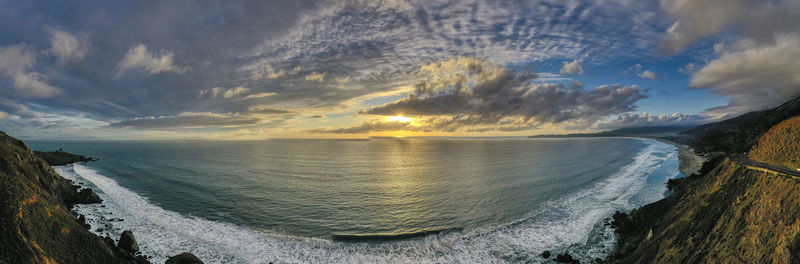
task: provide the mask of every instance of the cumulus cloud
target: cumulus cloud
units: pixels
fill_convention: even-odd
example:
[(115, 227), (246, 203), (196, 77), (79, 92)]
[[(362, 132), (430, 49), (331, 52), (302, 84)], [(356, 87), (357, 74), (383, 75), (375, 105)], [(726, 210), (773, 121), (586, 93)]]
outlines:
[(325, 73), (319, 74), (321, 73), (313, 72), (312, 73), (306, 76), (305, 80), (308, 81), (312, 81), (323, 82), (325, 77)]
[(317, 133), (362, 133), (368, 131), (402, 130), (417, 131), (483, 131), (496, 130), (505, 131), (529, 129), (545, 124), (551, 124), (577, 121), (590, 123), (610, 115), (623, 113), (635, 110), (635, 102), (647, 97), (643, 90), (637, 86), (605, 85), (590, 89), (584, 88), (582, 83), (574, 81), (568, 84), (560, 83), (536, 83), (532, 82), (536, 75), (530, 72), (520, 72), (475, 58), (460, 57), (423, 66), (420, 70), (420, 80), (415, 86), (415, 91), (402, 99), (362, 110), (361, 114), (389, 116), (405, 115), (413, 117), (411, 122), (389, 118), (368, 121), (356, 126), (340, 128), (324, 128), (311, 131)]
[(800, 95), (800, 82), (797, 75), (798, 67), (795, 62), (800, 60), (800, 29), (796, 26), (800, 21), (800, 2), (792, 0), (760, 1), (752, 0), (716, 0), (706, 1), (662, 0), (661, 4), (676, 20), (667, 33), (662, 47), (666, 52), (675, 53), (702, 37), (714, 35), (728, 28), (733, 29), (731, 35), (739, 38), (727, 43), (717, 43), (712, 47), (718, 57), (710, 60), (704, 65), (689, 64), (680, 71), (691, 75), (690, 87), (694, 88), (709, 89), (714, 92), (732, 98), (729, 104), (707, 110), (707, 114), (719, 117), (772, 107)]
[(174, 53), (164, 50), (163, 50), (158, 54), (151, 53), (146, 46), (141, 43), (130, 48), (122, 60), (118, 63), (116, 77), (118, 77), (130, 70), (139, 68), (151, 74), (155, 74), (169, 72), (182, 73), (188, 70), (188, 67), (174, 64)]
[(254, 117), (236, 114), (224, 114), (204, 112), (185, 112), (176, 115), (149, 117), (143, 117), (125, 120), (109, 124), (110, 127), (123, 127), (128, 128), (151, 129), (178, 128), (199, 128), (210, 127), (214, 128), (223, 127), (232, 127), (257, 124), (262, 120)]
[(702, 115), (694, 115), (679, 113), (668, 114), (652, 115), (646, 112), (640, 113), (624, 113), (612, 119), (598, 123), (598, 128), (605, 129), (611, 128), (634, 127), (667, 126), (691, 126), (700, 124), (707, 120), (707, 117)]
[(271, 65), (267, 64), (255, 64), (251, 72), (251, 79), (255, 81), (264, 79), (265, 78), (272, 79), (276, 79), (284, 76), (286, 72), (283, 70), (275, 70)]
[(627, 72), (629, 72), (635, 74), (639, 77), (641, 78), (654, 80), (657, 78), (657, 74), (655, 72), (648, 70), (644, 69), (642, 65), (640, 64), (636, 64), (628, 69)]
[(423, 116), (415, 117), (409, 121), (405, 121), (395, 120), (391, 118), (384, 118), (365, 121), (359, 124), (353, 126), (339, 127), (326, 127), (310, 130), (307, 132), (316, 133), (349, 134), (357, 134), (373, 132), (392, 131), (439, 132), (476, 132), (499, 131), (517, 131), (533, 129), (538, 127), (542, 124), (531, 118), (519, 116), (499, 116), (456, 115), (454, 116)]
[(711, 109), (713, 114), (719, 115), (727, 113), (739, 113), (746, 111), (771, 107), (800, 95), (800, 41), (800, 37), (795, 35), (785, 35), (780, 37), (772, 44), (725, 52), (718, 58), (710, 62), (694, 73), (690, 80), (690, 87), (710, 89), (716, 93), (732, 97), (731, 104), (723, 107)]
[[(216, 87), (199, 91), (198, 98), (205, 97), (207, 95), (211, 98), (231, 98), (239, 96), (246, 93), (250, 91), (250, 89), (245, 87), (240, 86), (236, 87), (227, 89), (219, 87)], [(252, 98), (265, 97), (271, 95), (268, 93), (263, 93), (259, 94), (255, 94)], [(250, 98), (250, 96), (247, 97)]]
[(581, 60), (577, 60), (577, 59), (571, 62), (563, 62), (563, 65), (560, 71), (560, 74), (565, 75), (569, 75), (582, 74), (583, 72), (582, 63), (584, 62)]
[(530, 82), (535, 78), (535, 74), (528, 72), (517, 72), (479, 59), (467, 58), (457, 58), (424, 66), (421, 71), (429, 76), (425, 79), (417, 83), (415, 92), (403, 99), (364, 110), (363, 114), (386, 115), (406, 114), (411, 115), (481, 115), (485, 116), (496, 115), (508, 116), (515, 115), (533, 118), (539, 121), (556, 123), (572, 119), (589, 119), (635, 110), (634, 104), (639, 100), (647, 97), (638, 86), (606, 85), (586, 90), (580, 82), (573, 82), (569, 84), (559, 83), (547, 83), (535, 84)]
[(654, 80), (657, 78), (656, 73), (653, 72), (649, 70), (646, 70), (636, 75), (642, 78)]
[(0, 47), (0, 74), (10, 79), (19, 95), (25, 97), (34, 97), (43, 98), (55, 96), (61, 92), (61, 90), (47, 83), (46, 77), (42, 74), (31, 70), (36, 64), (36, 51), (32, 48), (24, 44), (19, 44), (4, 47)]
[(90, 42), (87, 35), (85, 33), (81, 33), (74, 35), (68, 32), (51, 28), (47, 28), (46, 31), (48, 31), (51, 45), (50, 53), (56, 56), (60, 64), (65, 64), (82, 60), (90, 51)]

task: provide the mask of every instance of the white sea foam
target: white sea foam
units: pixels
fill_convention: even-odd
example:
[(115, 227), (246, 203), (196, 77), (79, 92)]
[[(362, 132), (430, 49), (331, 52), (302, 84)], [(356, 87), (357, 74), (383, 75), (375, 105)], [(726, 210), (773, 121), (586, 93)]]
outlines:
[[(567, 249), (582, 260), (602, 257), (614, 247), (613, 231), (601, 224), (616, 210), (627, 210), (661, 197), (648, 195), (648, 199), (634, 203), (630, 199), (643, 190), (648, 176), (674, 156), (675, 147), (651, 140), (645, 140), (648, 146), (638, 154), (633, 163), (624, 167), (617, 173), (600, 182), (560, 199), (545, 203), (538, 211), (519, 221), (465, 233), (459, 232), (382, 244), (368, 244), (338, 243), (325, 240), (280, 236), (226, 223), (210, 221), (165, 210), (107, 177), (83, 165), (77, 164), (55, 168), (62, 176), (96, 187), (104, 201), (103, 205), (79, 205), (76, 210), (85, 215), (96, 233), (117, 238), (122, 230), (133, 230), (143, 252), (154, 257), (153, 262), (162, 263), (169, 256), (186, 251), (192, 252), (207, 263), (485, 263), (508, 262), (541, 262), (545, 260), (537, 255), (546, 250), (557, 252)], [(101, 232), (97, 231), (98, 226), (105, 229)]]

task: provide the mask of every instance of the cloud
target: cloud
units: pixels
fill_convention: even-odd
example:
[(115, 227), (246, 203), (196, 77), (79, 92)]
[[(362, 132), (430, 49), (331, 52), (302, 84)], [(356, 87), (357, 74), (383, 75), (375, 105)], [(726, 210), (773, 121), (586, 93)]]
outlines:
[[(201, 98), (207, 95), (211, 98), (232, 98), (241, 95), (250, 91), (250, 89), (245, 87), (241, 86), (227, 89), (219, 87), (215, 87), (210, 89), (199, 90), (198, 98)], [(260, 94), (256, 94), (252, 98), (265, 97), (270, 95), (265, 95), (265, 92)], [(250, 95), (245, 98), (251, 98)]]
[(61, 90), (47, 83), (47, 79), (44, 75), (30, 70), (36, 65), (36, 51), (32, 48), (24, 44), (0, 47), (0, 73), (11, 80), (15, 89), (21, 96), (26, 97), (43, 98), (52, 97), (59, 94)]
[(642, 89), (636, 86), (610, 85), (599, 86), (593, 89), (585, 89), (581, 83), (573, 82), (567, 85), (563, 83), (546, 83), (536, 84), (530, 82), (535, 78), (535, 74), (528, 72), (518, 72), (477, 59), (463, 57), (423, 66), (421, 72), (428, 76), (416, 84), (416, 91), (403, 99), (364, 110), (363, 114), (384, 115), (481, 115), (486, 116), (497, 115), (506, 116), (517, 115), (535, 119), (540, 122), (556, 123), (572, 119), (590, 119), (635, 110), (634, 104), (639, 100), (647, 97)]
[(649, 70), (646, 70), (636, 75), (642, 78), (654, 80), (657, 78), (656, 73), (653, 72)]
[(668, 114), (652, 115), (646, 112), (640, 113), (624, 113), (615, 118), (606, 121), (598, 122), (597, 126), (601, 129), (613, 129), (627, 127), (639, 127), (662, 126), (692, 126), (700, 124), (707, 120), (708, 116), (698, 115), (691, 115), (679, 113)]
[(255, 114), (285, 114), (294, 113), (286, 110), (270, 108), (266, 106), (253, 106), (248, 109), (248, 113)]
[(260, 93), (252, 94), (246, 96), (245, 99), (264, 98), (276, 95), (278, 93), (268, 92), (264, 92)]
[(794, 35), (785, 35), (780, 37), (772, 45), (763, 45), (725, 52), (718, 58), (711, 61), (693, 74), (690, 80), (690, 87), (708, 89), (719, 94), (732, 97), (731, 103), (723, 107), (710, 109), (712, 114), (740, 113), (746, 111), (768, 108), (800, 96), (800, 50), (800, 36)]
[(565, 75), (569, 75), (582, 74), (583, 72), (582, 63), (584, 62), (581, 60), (575, 60), (571, 62), (563, 62), (563, 65), (560, 71), (560, 74)]
[(752, 0), (718, 0), (704, 1), (662, 0), (661, 4), (676, 20), (667, 33), (661, 48), (666, 52), (675, 53), (701, 38), (719, 33), (726, 29), (732, 29), (726, 35), (730, 43), (717, 43), (712, 47), (717, 56), (703, 65), (690, 64), (680, 71), (691, 75), (690, 87), (695, 88), (708, 89), (718, 94), (730, 97), (731, 101), (726, 105), (707, 109), (706, 114), (718, 117), (733, 115), (749, 111), (769, 108), (800, 95), (800, 78), (797, 74), (798, 68), (796, 61), (800, 60), (800, 29), (795, 25), (800, 24), (800, 2), (792, 0), (760, 1)]
[[(611, 115), (634, 111), (636, 101), (647, 97), (642, 89), (636, 86), (604, 85), (591, 89), (585, 89), (582, 83), (575, 81), (568, 83), (536, 83), (531, 81), (537, 76), (530, 72), (520, 72), (476, 58), (460, 57), (426, 65), (420, 68), (418, 79), (414, 92), (401, 99), (362, 110), (360, 114), (388, 116), (386, 118), (370, 120), (355, 126), (335, 128), (321, 128), (310, 131), (314, 133), (363, 133), (374, 131), (404, 130), (429, 132), (434, 131), (452, 132), (457, 131), (479, 132), (492, 131), (512, 131), (530, 129), (546, 124), (577, 123), (591, 123)], [(404, 115), (411, 117), (412, 122), (403, 122), (390, 116)]]
[(654, 80), (657, 78), (657, 74), (654, 72), (649, 70), (645, 70), (641, 64), (637, 64), (635, 65), (630, 67), (626, 72), (626, 73), (630, 72), (635, 74), (639, 77), (641, 78)]
[(233, 127), (258, 124), (262, 120), (254, 117), (236, 114), (223, 114), (204, 112), (184, 112), (177, 115), (150, 117), (143, 117), (125, 120), (109, 124), (109, 127), (122, 127), (127, 128), (150, 129), (179, 128), (198, 128), (211, 127), (215, 128), (224, 127)]
[(661, 7), (675, 19), (663, 40), (660, 48), (662, 52), (673, 54), (682, 50), (687, 46), (704, 37), (714, 35), (728, 28), (739, 28), (746, 37), (762, 43), (774, 41), (776, 35), (799, 31), (796, 26), (800, 21), (800, 2), (793, 0), (762, 1), (756, 0), (709, 0), (703, 1), (681, 0), (661, 0)]
[(312, 81), (323, 82), (325, 77), (325, 73), (320, 74), (316, 72), (312, 72), (312, 73), (306, 76), (305, 80), (308, 81)]
[(126, 72), (133, 69), (140, 68), (151, 74), (156, 74), (168, 72), (182, 73), (187, 71), (188, 67), (174, 64), (174, 53), (164, 50), (163, 50), (158, 54), (154, 54), (148, 51), (147, 47), (141, 43), (130, 48), (122, 60), (118, 63), (116, 77), (120, 76)]
[(276, 71), (271, 65), (265, 64), (255, 64), (251, 72), (251, 79), (256, 81), (261, 80), (265, 78), (272, 79), (276, 79), (281, 77), (285, 75), (286, 71), (280, 70)]
[(8, 113), (1, 111), (0, 112), (0, 120), (2, 120), (8, 118), (10, 115)]
[(688, 63), (688, 64), (678, 70), (679, 72), (690, 75), (695, 73), (699, 68), (699, 67), (697, 64), (693, 63)]
[(46, 30), (49, 34), (50, 42), (51, 46), (50, 53), (54, 55), (58, 58), (59, 63), (64, 64), (80, 61), (89, 53), (91, 45), (87, 35), (84, 33), (80, 33), (76, 35), (71, 34), (68, 32), (47, 27)]

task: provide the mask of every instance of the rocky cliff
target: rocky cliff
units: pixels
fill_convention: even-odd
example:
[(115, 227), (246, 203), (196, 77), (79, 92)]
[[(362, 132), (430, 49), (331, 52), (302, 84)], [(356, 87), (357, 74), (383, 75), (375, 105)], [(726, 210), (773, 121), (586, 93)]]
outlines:
[[(672, 182), (677, 192), (666, 199), (643, 207), (628, 214), (617, 214), (614, 218), (614, 223), (620, 236), (620, 246), (612, 262), (625, 263), (800, 263), (800, 180), (787, 174), (745, 166), (734, 155), (711, 160), (706, 166), (707, 170), (698, 175)], [(796, 166), (800, 144), (798, 137), (800, 129), (800, 116), (779, 123), (766, 133), (755, 131), (751, 132), (764, 134), (750, 153), (751, 158), (773, 165)]]
[(110, 238), (104, 239), (93, 234), (68, 210), (73, 204), (101, 202), (91, 190), (80, 190), (68, 180), (61, 177), (43, 160), (35, 155), (23, 142), (0, 132), (0, 204), (0, 259), (0, 263), (147, 263), (145, 259), (124, 254), (115, 246)]

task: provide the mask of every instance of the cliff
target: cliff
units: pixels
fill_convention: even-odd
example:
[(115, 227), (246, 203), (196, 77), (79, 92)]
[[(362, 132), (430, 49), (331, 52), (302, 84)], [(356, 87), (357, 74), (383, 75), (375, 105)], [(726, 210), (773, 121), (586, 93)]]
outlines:
[[(800, 263), (800, 179), (788, 174), (777, 172), (768, 168), (763, 169), (745, 165), (743, 156), (722, 156), (708, 162), (700, 174), (670, 182), (676, 192), (666, 199), (640, 208), (628, 214), (616, 214), (613, 223), (619, 235), (620, 245), (611, 262), (626, 263)], [(767, 132), (754, 128), (747, 133), (763, 135), (750, 153), (750, 158), (771, 165), (782, 165), (796, 169), (800, 144), (800, 117), (794, 117), (776, 125)]]
[(110, 238), (105, 239), (91, 233), (68, 209), (76, 203), (90, 203), (101, 202), (95, 193), (88, 189), (82, 190), (57, 174), (45, 161), (38, 157), (21, 141), (0, 132), (0, 207), (0, 263), (148, 263), (145, 259), (124, 254), (115, 246)]
[(749, 153), (750, 159), (761, 162), (783, 166), (795, 170), (800, 169), (800, 134), (800, 117), (794, 117), (780, 123), (769, 130), (758, 142)]

